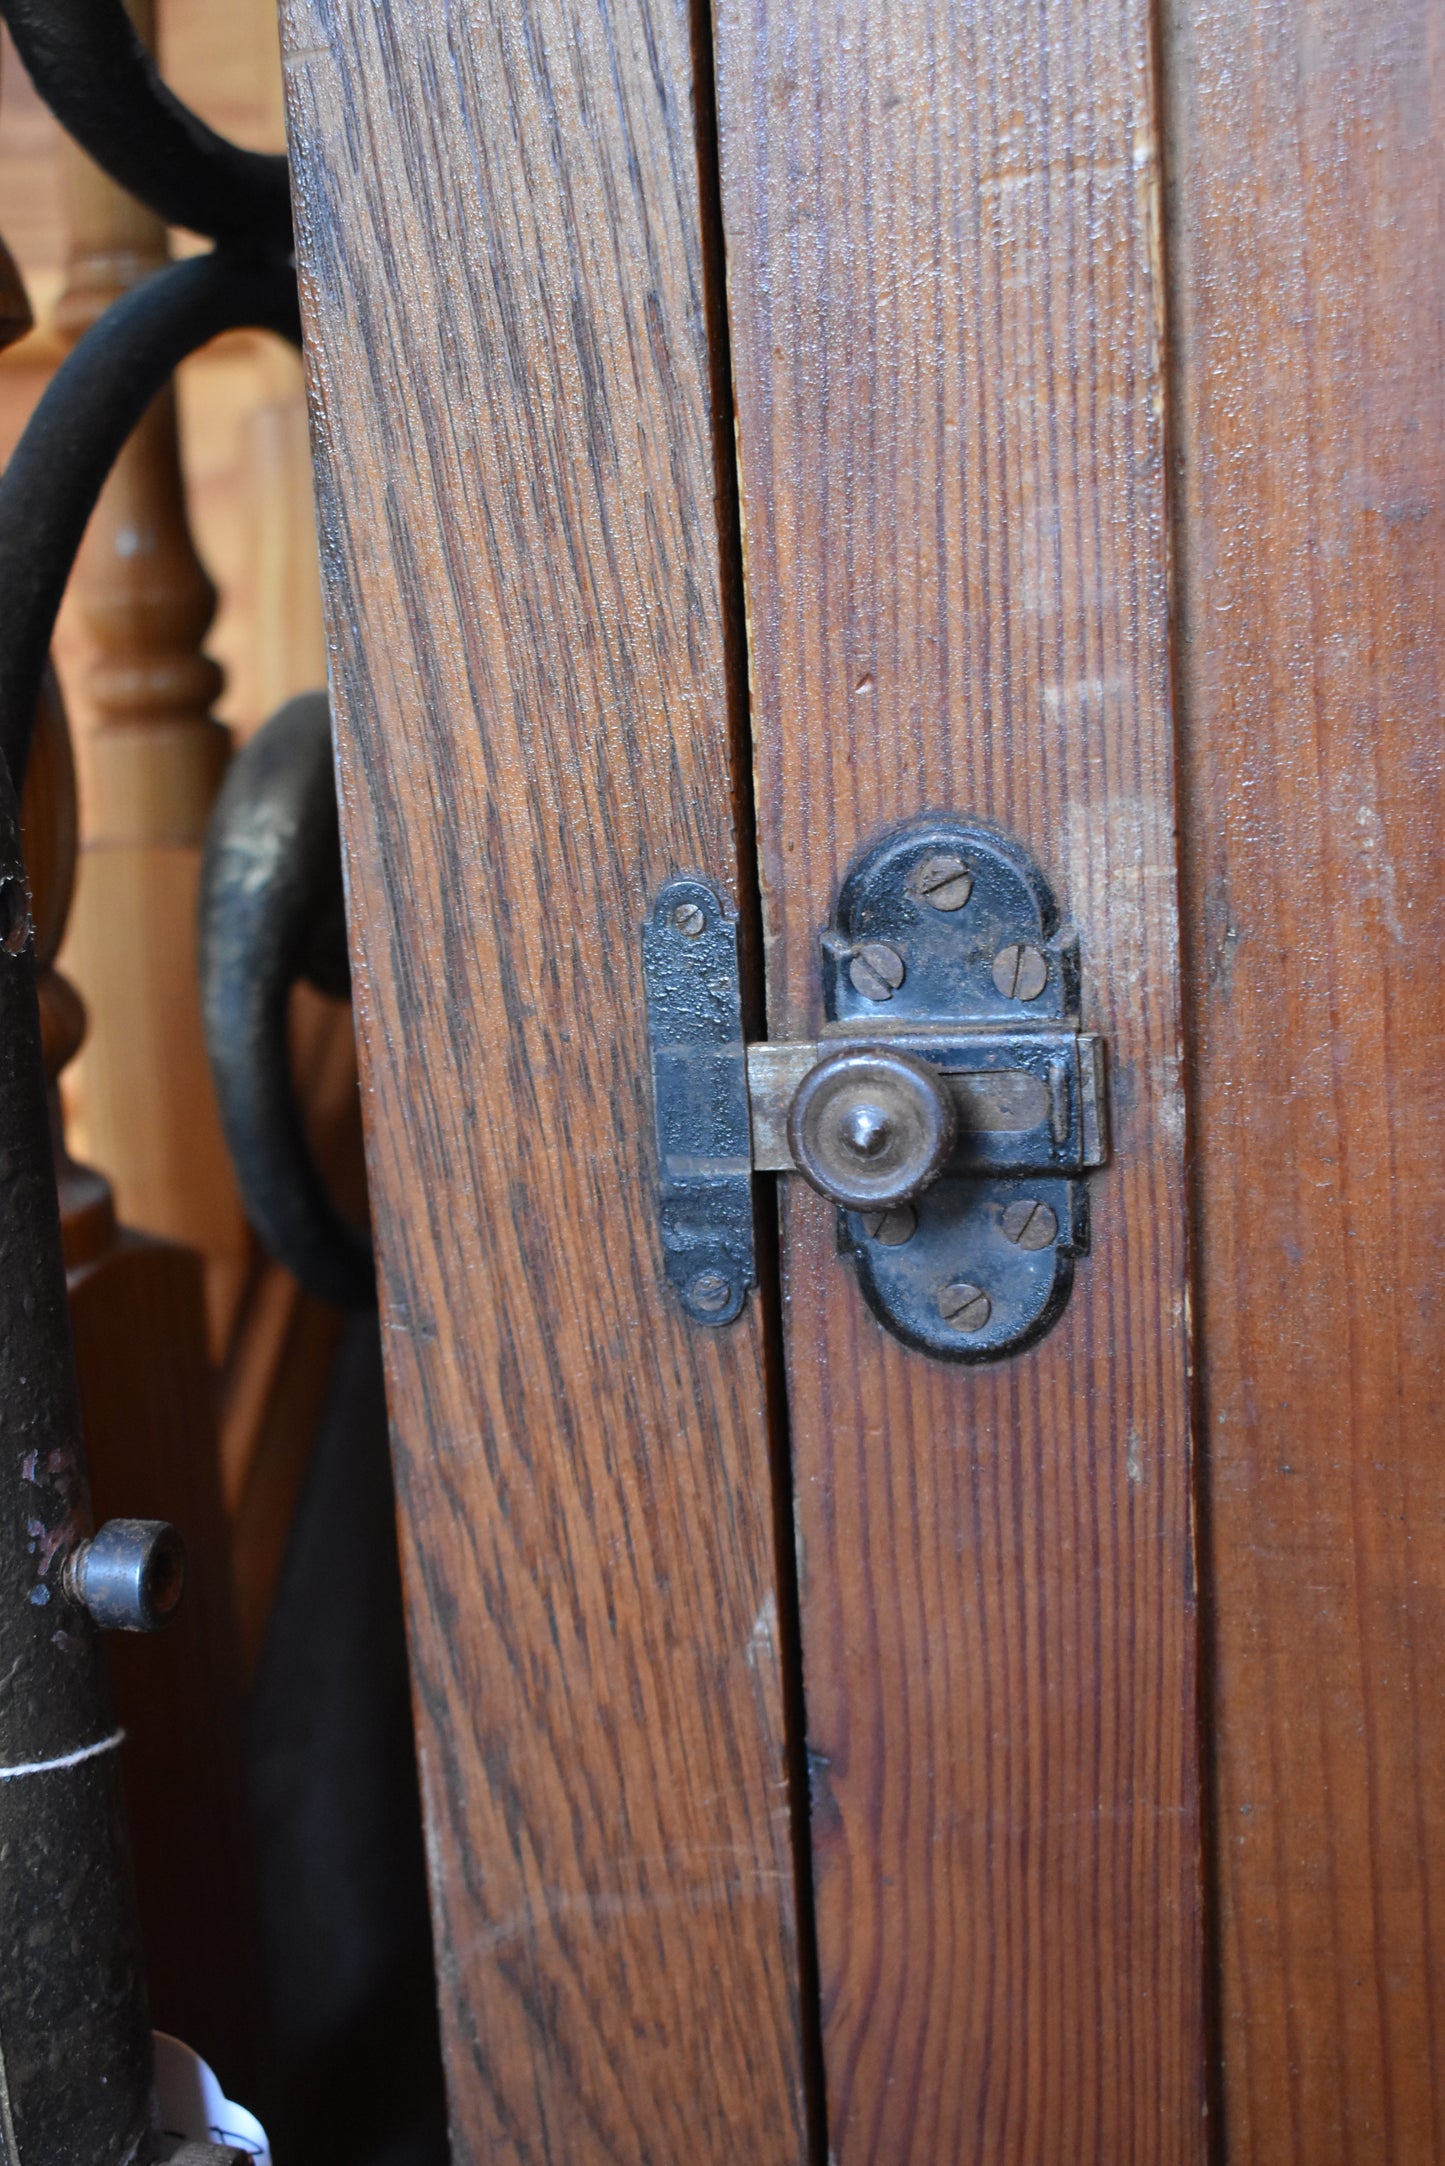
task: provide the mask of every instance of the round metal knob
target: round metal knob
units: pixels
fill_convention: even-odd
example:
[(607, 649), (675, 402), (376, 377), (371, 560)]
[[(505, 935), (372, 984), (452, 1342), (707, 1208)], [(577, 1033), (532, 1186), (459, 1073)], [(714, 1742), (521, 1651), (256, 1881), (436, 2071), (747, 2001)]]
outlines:
[(180, 1601), (185, 1579), (185, 1556), (180, 1534), (168, 1522), (113, 1518), (74, 1552), (68, 1568), (72, 1593), (100, 1628), (145, 1632), (154, 1631), (169, 1623)]
[(904, 1202), (928, 1187), (941, 1173), (955, 1142), (956, 1122), (953, 1103), (941, 1076), (924, 1062), (896, 1051), (851, 1047), (826, 1056), (805, 1076), (793, 1099), (787, 1123), (794, 1164), (815, 1189), (843, 1207), (858, 1211), (875, 1210)]

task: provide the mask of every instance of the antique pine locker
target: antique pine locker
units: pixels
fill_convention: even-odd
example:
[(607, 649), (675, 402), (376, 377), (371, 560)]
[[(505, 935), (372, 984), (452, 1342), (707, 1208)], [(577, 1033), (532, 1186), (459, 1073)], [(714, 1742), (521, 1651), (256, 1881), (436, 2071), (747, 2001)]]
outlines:
[(1415, 0), (282, 0), (290, 143), (360, 1060), (454, 2155), (459, 2161), (876, 2166), (1422, 2166), (1444, 2150), (1442, 1820), (1441, 996), (1439, 20)]

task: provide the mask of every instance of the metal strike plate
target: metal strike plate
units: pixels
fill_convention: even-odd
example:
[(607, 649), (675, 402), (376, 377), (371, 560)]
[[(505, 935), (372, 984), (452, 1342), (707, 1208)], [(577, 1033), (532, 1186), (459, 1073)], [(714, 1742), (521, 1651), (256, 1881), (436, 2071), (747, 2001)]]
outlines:
[(735, 915), (727, 912), (712, 887), (695, 879), (676, 879), (662, 888), (643, 932), (643, 960), (652, 1055), (662, 1240), (667, 1276), (694, 1321), (717, 1326), (735, 1320), (755, 1279), (750, 1124)]
[[(864, 1296), (882, 1322), (909, 1345), (944, 1359), (979, 1362), (1019, 1351), (1044, 1334), (1068, 1300), (1075, 1258), (1088, 1250), (1087, 1172), (1107, 1156), (1104, 1042), (1079, 1028), (1079, 949), (1039, 868), (1013, 839), (981, 824), (925, 819), (893, 832), (856, 862), (843, 882), (833, 925), (821, 936), (824, 1026), (809, 1042), (742, 1045), (735, 923), (706, 882), (671, 881), (658, 898), (644, 938), (668, 1275), (698, 1322), (730, 1322), (754, 1278), (749, 1172), (801, 1173), (826, 1194), (855, 1198), (873, 1166), (887, 1189), (889, 1122), (910, 1117), (920, 1087), (929, 1104), (933, 1152), (916, 1181), (900, 1159), (895, 1189), (874, 1208), (839, 1208), (839, 1248), (854, 1261)], [(810, 1127), (798, 1114), (822, 1077), (839, 1078), (829, 1125)]]

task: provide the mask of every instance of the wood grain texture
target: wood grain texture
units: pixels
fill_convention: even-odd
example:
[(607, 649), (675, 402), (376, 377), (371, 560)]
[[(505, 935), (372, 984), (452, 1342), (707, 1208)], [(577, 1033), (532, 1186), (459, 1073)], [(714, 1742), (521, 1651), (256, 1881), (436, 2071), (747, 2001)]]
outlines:
[(1426, 0), (1194, 0), (1166, 4), (1171, 278), (1177, 359), (1182, 703), (1208, 1491), (1226, 2145), (1237, 2166), (1403, 2166), (1445, 2157), (1445, 1548), (1445, 1265), (1445, 1174), (1440, 1147), (1445, 889), (1440, 607), (1445, 566), (1445, 370), (1440, 339), (1445, 93), (1439, 11)]
[(687, 8), (678, 0), (418, 0), (384, 11), (357, 0), (287, 0), (283, 24), (363, 1076), (455, 2155), (473, 2161), (729, 2162), (800, 2157), (797, 1991), (759, 1317), (716, 1335), (687, 1326), (662, 1293), (638, 931), (656, 883), (685, 868), (736, 887)]
[(1143, 1), (1047, 0), (1026, 10), (894, 0), (718, 0), (716, 52), (772, 1035), (809, 1036), (819, 1023), (817, 936), (854, 850), (892, 821), (932, 808), (1001, 821), (1049, 868), (1082, 934), (1087, 1018), (1109, 1035), (1114, 1081), (1114, 1164), (1092, 1184), (1096, 1239), (1063, 1322), (1039, 1349), (992, 1370), (965, 1372), (908, 1353), (873, 1322), (835, 1255), (832, 1213), (798, 1182), (784, 1196), (787, 1319), (830, 2149), (841, 2164), (1171, 2166), (1203, 2155), (1203, 2067), (1180, 1040), (1151, 56)]

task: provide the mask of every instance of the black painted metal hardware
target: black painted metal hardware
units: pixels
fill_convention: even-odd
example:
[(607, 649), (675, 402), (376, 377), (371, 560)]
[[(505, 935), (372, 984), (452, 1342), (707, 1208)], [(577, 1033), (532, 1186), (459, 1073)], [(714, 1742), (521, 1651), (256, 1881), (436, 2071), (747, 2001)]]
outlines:
[(67, 1564), (85, 1537), (88, 1504), (35, 985), (34, 949), (13, 794), (0, 762), (0, 1481), (0, 2036), (0, 2158), (36, 2166), (111, 2166), (140, 2154), (149, 2125), (150, 2035), (120, 1798), (116, 1732), (96, 1625), (67, 1587)]
[(659, 1158), (661, 1231), (667, 1275), (689, 1313), (700, 1323), (723, 1324), (734, 1321), (755, 1278), (748, 1084), (742, 1022), (736, 922), (706, 882), (674, 879), (662, 891), (643, 932), (643, 957), (653, 1058), (654, 1096)]
[(1017, 1352), (1044, 1334), (1068, 1300), (1075, 1258), (1088, 1248), (1086, 1173), (1105, 1157), (1103, 1040), (1079, 1028), (1079, 951), (1042, 873), (1016, 841), (983, 825), (928, 818), (893, 831), (854, 865), (841, 886), (835, 922), (822, 936), (824, 1028), (815, 1042), (743, 1045), (735, 924), (708, 883), (675, 879), (661, 891), (643, 935), (651, 1039), (667, 1274), (698, 1322), (731, 1322), (754, 1279), (750, 1173), (796, 1171), (839, 1206), (839, 1248), (853, 1259), (865, 1297), (883, 1323), (910, 1346), (944, 1359), (981, 1362)]
[(247, 1216), (273, 1254), (317, 1297), (350, 1307), (367, 1307), (376, 1297), (369, 1238), (339, 1215), (311, 1158), (291, 1078), (286, 1008), (291, 985), (301, 978), (338, 997), (349, 989), (343, 879), (326, 694), (317, 692), (290, 701), (258, 731), (232, 762), (209, 822), (200, 894), (200, 965), (205, 1033), (223, 1126)]

